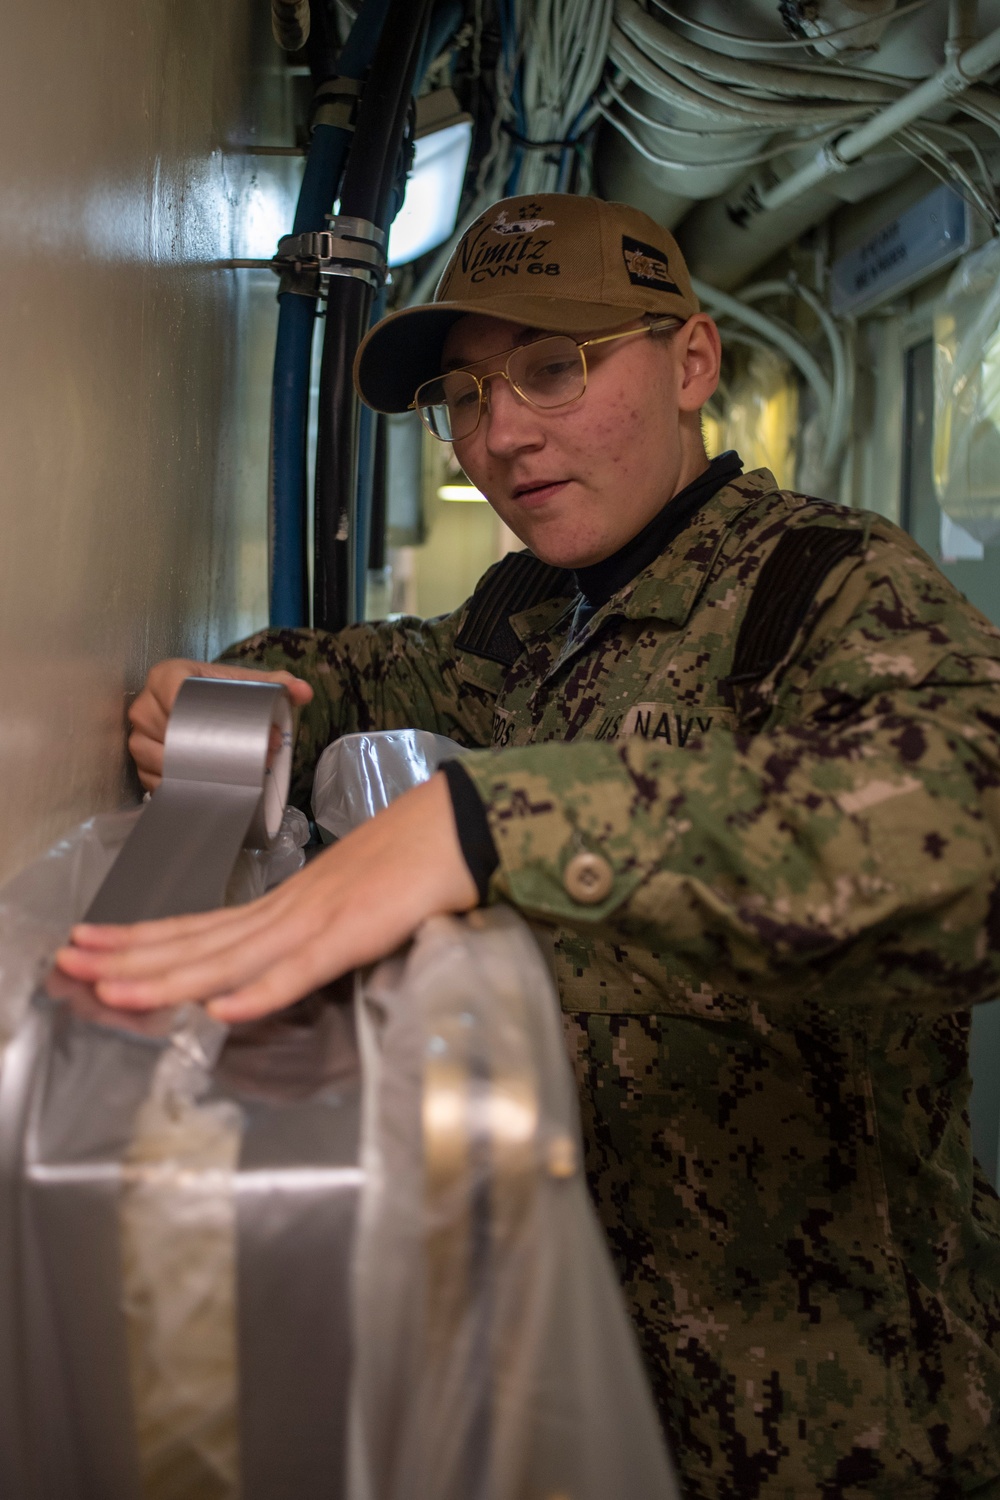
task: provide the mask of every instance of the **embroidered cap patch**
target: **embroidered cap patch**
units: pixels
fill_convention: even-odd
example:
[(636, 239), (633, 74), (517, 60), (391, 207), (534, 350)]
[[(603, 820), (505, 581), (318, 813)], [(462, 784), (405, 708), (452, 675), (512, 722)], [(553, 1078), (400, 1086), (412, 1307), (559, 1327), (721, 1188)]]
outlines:
[(622, 235), (622, 251), (628, 277), (632, 284), (680, 294), (680, 288), (671, 278), (668, 265), (661, 251), (641, 241)]

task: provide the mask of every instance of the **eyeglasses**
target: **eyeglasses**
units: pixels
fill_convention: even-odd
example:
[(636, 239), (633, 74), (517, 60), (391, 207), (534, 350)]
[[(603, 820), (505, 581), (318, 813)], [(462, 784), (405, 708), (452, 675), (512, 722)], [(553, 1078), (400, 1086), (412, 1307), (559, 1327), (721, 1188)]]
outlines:
[(477, 377), (474, 366), (451, 371), (419, 385), (410, 409), (415, 409), (431, 435), (443, 441), (460, 441), (472, 435), (479, 426), (486, 397), (486, 382), (498, 375), (506, 379), (515, 393), (528, 405), (546, 410), (564, 407), (581, 400), (587, 388), (588, 369), (585, 349), (620, 339), (682, 327), (683, 319), (662, 318), (644, 325), (577, 342), (567, 335), (551, 335), (516, 347), (508, 353), (501, 367)]

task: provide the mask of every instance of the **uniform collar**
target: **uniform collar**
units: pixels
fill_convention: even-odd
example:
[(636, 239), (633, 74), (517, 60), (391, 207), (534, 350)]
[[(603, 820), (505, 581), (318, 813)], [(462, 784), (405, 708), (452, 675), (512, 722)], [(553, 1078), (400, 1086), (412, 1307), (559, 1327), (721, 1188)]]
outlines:
[(616, 613), (631, 618), (654, 617), (680, 626), (685, 622), (728, 534), (736, 517), (755, 501), (779, 488), (770, 470), (758, 469), (742, 475), (722, 487), (699, 508), (684, 531), (645, 569), (608, 601), (600, 615)]
[[(560, 662), (585, 643), (608, 618), (615, 615), (633, 619), (654, 618), (680, 627), (687, 619), (736, 518), (755, 501), (779, 489), (773, 474), (765, 468), (740, 475), (717, 491), (698, 508), (686, 526), (649, 565), (596, 610), (581, 633), (568, 642), (559, 656)], [(548, 633), (571, 621), (580, 596), (575, 600), (552, 601), (511, 617), (510, 624), (521, 641), (538, 632)]]
[(712, 495), (742, 474), (742, 464), (736, 451), (729, 450), (714, 458), (695, 479), (670, 499), (653, 519), (613, 555), (592, 566), (576, 570), (575, 579), (589, 613), (593, 612), (631, 583), (678, 537), (686, 530), (693, 517)]

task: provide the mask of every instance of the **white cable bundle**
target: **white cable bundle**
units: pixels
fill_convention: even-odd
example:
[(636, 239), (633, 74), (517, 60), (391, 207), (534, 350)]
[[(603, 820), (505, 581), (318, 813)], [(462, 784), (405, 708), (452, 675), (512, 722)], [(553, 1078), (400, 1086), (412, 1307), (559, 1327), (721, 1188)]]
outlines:
[[(583, 113), (599, 84), (607, 53), (614, 0), (519, 0), (516, 8), (523, 61), (522, 82), (525, 135), (529, 140), (559, 142), (580, 134), (591, 121)], [(557, 146), (551, 152), (526, 149), (514, 190), (525, 193), (557, 190), (561, 185)]]

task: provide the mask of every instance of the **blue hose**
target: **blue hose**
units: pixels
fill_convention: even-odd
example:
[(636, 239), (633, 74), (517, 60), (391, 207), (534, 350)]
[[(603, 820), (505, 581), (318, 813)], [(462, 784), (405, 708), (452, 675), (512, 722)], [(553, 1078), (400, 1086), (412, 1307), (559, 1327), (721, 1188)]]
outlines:
[[(271, 494), (271, 557), (269, 612), (271, 626), (292, 627), (309, 624), (307, 556), (307, 433), (309, 390), (316, 298), (288, 292), (278, 294), (279, 312), (272, 391)], [(313, 132), (291, 233), (298, 234), (323, 229), (338, 193), (352, 132), (318, 123)], [(356, 548), (356, 618), (363, 618), (370, 525), (374, 430), (373, 414), (363, 407), (359, 437), (359, 485)], [(339, 77), (360, 78), (370, 65), (390, 0), (364, 0), (338, 62)], [(438, 0), (419, 69), (418, 81), (462, 22), (461, 0)], [(405, 184), (399, 183), (389, 222), (395, 217)], [(376, 319), (385, 313), (385, 297), (381, 294), (373, 311)]]
[[(307, 547), (307, 471), (306, 448), (310, 370), (316, 299), (287, 291), (278, 295), (279, 311), (272, 392), (272, 424), (270, 480), (271, 567), (269, 609), (271, 626), (290, 627), (308, 624)], [(339, 127), (317, 124), (312, 135), (292, 229), (297, 234), (323, 229), (337, 194), (352, 132)], [(338, 63), (340, 76), (357, 78), (369, 67), (388, 7), (388, 0), (364, 0)]]
[[(354, 585), (354, 619), (364, 620), (371, 534), (376, 415), (371, 409), (362, 404), (359, 415), (358, 458)], [(461, 25), (463, 14), (462, 0), (439, 0), (433, 13), (416, 77), (418, 85), (429, 66), (438, 56)], [(392, 223), (401, 208), (406, 186), (405, 172), (400, 171), (393, 186), (386, 227)], [(387, 296), (384, 288), (376, 298), (372, 307), (371, 326), (385, 316)]]

